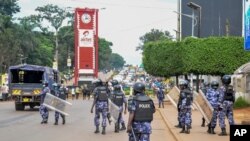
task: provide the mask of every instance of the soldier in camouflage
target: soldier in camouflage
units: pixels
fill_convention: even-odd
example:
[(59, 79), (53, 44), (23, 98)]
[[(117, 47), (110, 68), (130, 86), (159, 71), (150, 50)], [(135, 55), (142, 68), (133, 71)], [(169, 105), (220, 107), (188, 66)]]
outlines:
[(134, 95), (133, 93), (134, 96), (129, 99), (128, 105), (129, 117), (128, 121), (127, 130), (129, 138), (129, 141), (149, 141), (150, 139), (150, 135), (152, 131), (151, 124), (152, 119), (153, 121), (153, 114), (155, 111), (154, 103), (153, 102), (149, 97), (145, 95), (145, 86), (143, 83), (139, 82), (138, 82), (133, 85)]
[(42, 118), (41, 124), (47, 124), (49, 115), (49, 110), (48, 112), (47, 106), (46, 108), (43, 104), (46, 94), (46, 93), (50, 93), (50, 88), (48, 87), (48, 83), (46, 80), (43, 85), (43, 89), (41, 93), (42, 94), (37, 95), (40, 96), (41, 99), (40, 104), (40, 109), (39, 107), (40, 114)]
[(190, 133), (191, 125), (191, 120), (192, 122), (191, 115), (191, 111), (192, 111), (191, 107), (193, 100), (193, 95), (189, 88), (188, 87), (188, 82), (189, 81), (185, 80), (184, 81), (180, 83), (181, 88), (182, 86), (180, 93), (180, 102), (179, 106), (180, 110), (180, 118), (182, 129), (180, 132), (181, 133), (185, 133), (189, 134)]
[(210, 134), (215, 134), (214, 129), (216, 126), (217, 120), (219, 109), (219, 99), (220, 93), (218, 87), (219, 87), (219, 83), (216, 81), (212, 81), (211, 84), (211, 89), (208, 90), (206, 96), (207, 99), (213, 108), (214, 109), (213, 111), (213, 115), (211, 121), (208, 125), (208, 130), (206, 131)]
[[(122, 115), (124, 110), (124, 114), (126, 114), (127, 104), (127, 100), (125, 96), (124, 92), (121, 91), (121, 86), (118, 84), (114, 86), (113, 94), (111, 99), (113, 103), (119, 107), (119, 116), (117, 122), (115, 124), (115, 132), (118, 133), (119, 131), (120, 130), (124, 130), (126, 129), (124, 119), (123, 121), (123, 117)], [(120, 129), (120, 123), (122, 126)], [(124, 109), (123, 106), (123, 105), (125, 105)]]
[(100, 117), (100, 113), (102, 116), (102, 133), (103, 135), (106, 134), (106, 126), (107, 114), (109, 111), (108, 106), (109, 108), (108, 95), (109, 95), (108, 92), (107, 88), (104, 86), (101, 80), (98, 80), (96, 83), (97, 87), (95, 88), (93, 92), (94, 94), (94, 100), (91, 109), (91, 113), (93, 113), (93, 109), (95, 105), (95, 112), (94, 123), (96, 127), (95, 133), (99, 133)]
[(222, 77), (222, 81), (223, 85), (220, 91), (219, 104), (220, 102), (219, 108), (220, 112), (219, 113), (219, 124), (221, 128), (221, 132), (222, 131), (219, 135), (221, 136), (225, 136), (227, 135), (226, 130), (225, 119), (227, 116), (229, 124), (229, 125), (233, 125), (235, 124), (233, 116), (233, 105), (235, 101), (235, 92), (232, 85), (230, 85), (231, 81), (231, 76), (227, 75), (225, 75)]

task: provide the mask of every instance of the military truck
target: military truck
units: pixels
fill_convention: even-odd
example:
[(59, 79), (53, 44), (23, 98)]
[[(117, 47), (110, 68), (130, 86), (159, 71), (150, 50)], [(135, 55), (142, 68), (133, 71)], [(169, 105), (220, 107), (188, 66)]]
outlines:
[(14, 100), (15, 102), (15, 108), (17, 111), (20, 110), (24, 110), (25, 106), (29, 106), (32, 110), (35, 106), (40, 106), (40, 98), (38, 95), (42, 92), (43, 84), (44, 82), (48, 82), (50, 88), (52, 89), (52, 84), (56, 82), (56, 83), (60, 81), (59, 75), (58, 71), (49, 67), (35, 65), (25, 64), (21, 64), (23, 65), (11, 66), (10, 66), (8, 70), (9, 88), (9, 92)]

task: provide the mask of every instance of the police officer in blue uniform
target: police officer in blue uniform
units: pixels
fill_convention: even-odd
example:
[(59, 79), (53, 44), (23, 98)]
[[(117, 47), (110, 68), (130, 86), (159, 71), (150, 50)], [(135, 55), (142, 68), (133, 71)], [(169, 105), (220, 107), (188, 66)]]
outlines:
[(188, 87), (188, 82), (189, 81), (185, 80), (179, 85), (182, 87), (180, 93), (180, 102), (179, 106), (180, 110), (180, 118), (182, 129), (180, 132), (181, 133), (185, 133), (189, 134), (190, 132), (191, 127), (191, 123), (192, 119), (191, 118), (191, 114), (192, 110), (191, 107), (193, 100), (193, 95), (191, 91)]
[(163, 109), (164, 107), (164, 102), (165, 96), (162, 84), (160, 87), (159, 85), (157, 92), (157, 96), (159, 107), (160, 109), (161, 107), (161, 105)]
[[(66, 100), (66, 96), (65, 91), (63, 87), (62, 85), (61, 87), (61, 84), (54, 83), (53, 85), (54, 87), (54, 94), (55, 96), (60, 98), (64, 100)], [(59, 116), (61, 116), (62, 120), (62, 124), (65, 124), (66, 120), (65, 119), (65, 115), (62, 114), (57, 111), (55, 111), (55, 121), (54, 125), (58, 125)]]
[(49, 115), (49, 112), (47, 107), (43, 105), (46, 94), (46, 93), (50, 93), (50, 88), (48, 87), (48, 83), (46, 80), (43, 85), (43, 89), (41, 93), (42, 94), (37, 95), (40, 96), (41, 99), (40, 104), (40, 109), (39, 107), (40, 114), (42, 118), (41, 124), (47, 124)]
[(91, 113), (93, 113), (93, 109), (95, 105), (95, 112), (94, 123), (96, 127), (95, 133), (99, 133), (100, 132), (99, 128), (100, 122), (100, 113), (102, 116), (102, 133), (103, 135), (106, 134), (106, 129), (105, 131), (106, 125), (107, 114), (109, 111), (108, 106), (109, 108), (108, 95), (109, 95), (108, 92), (107, 88), (104, 86), (102, 81), (100, 80), (99, 79), (96, 83), (97, 87), (95, 88), (93, 92), (94, 94), (94, 100), (91, 109)]
[(207, 91), (206, 96), (207, 99), (213, 108), (213, 115), (211, 121), (208, 125), (208, 130), (206, 131), (210, 134), (217, 134), (214, 131), (215, 126), (216, 128), (218, 114), (219, 110), (219, 99), (220, 93), (218, 87), (219, 89), (219, 83), (216, 81), (212, 81), (211, 84), (211, 88)]
[(140, 82), (136, 82), (133, 86), (133, 97), (129, 99), (128, 105), (129, 117), (127, 126), (127, 130), (129, 138), (129, 141), (149, 141), (150, 139), (150, 135), (152, 132), (151, 122), (153, 119), (153, 115), (155, 111), (155, 107), (153, 101), (149, 97), (145, 95), (145, 86), (144, 84)]
[(228, 119), (229, 125), (233, 125), (235, 124), (233, 116), (233, 105), (235, 101), (235, 92), (232, 85), (230, 85), (231, 81), (231, 76), (229, 75), (225, 75), (222, 77), (222, 81), (223, 85), (220, 91), (219, 104), (220, 102), (219, 111), (220, 109), (219, 116), (219, 124), (221, 128), (221, 133), (218, 135), (222, 136), (226, 136), (227, 135), (226, 131), (225, 118), (226, 116)]
[[(121, 86), (118, 84), (114, 86), (113, 94), (111, 99), (113, 103), (119, 107), (119, 116), (117, 122), (115, 124), (115, 132), (118, 133), (119, 131), (120, 130), (124, 130), (126, 129), (124, 119), (123, 121), (123, 117), (122, 114), (124, 110), (124, 114), (126, 114), (127, 104), (127, 100), (125, 96), (124, 92), (121, 91)], [(125, 108), (123, 108), (123, 105), (125, 105)], [(120, 123), (122, 126), (120, 129)]]
[[(210, 83), (206, 82), (204, 82), (204, 84), (202, 88), (201, 89), (204, 95), (206, 96), (207, 93), (210, 88)], [(202, 117), (202, 122), (201, 127), (205, 127), (205, 119), (206, 118)]]

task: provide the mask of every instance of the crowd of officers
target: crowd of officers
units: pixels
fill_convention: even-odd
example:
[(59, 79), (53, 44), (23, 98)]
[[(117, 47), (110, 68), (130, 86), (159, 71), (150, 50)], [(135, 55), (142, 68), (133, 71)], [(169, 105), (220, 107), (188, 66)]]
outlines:
[[(129, 141), (149, 141), (151, 132), (152, 132), (151, 123), (155, 109), (152, 99), (145, 95), (145, 84), (140, 82), (133, 83), (133, 95), (127, 99), (121, 85), (115, 80), (111, 81), (111, 83), (104, 83), (99, 79), (93, 83), (95, 87), (92, 92), (94, 99), (90, 111), (92, 114), (94, 111), (94, 123), (95, 129), (94, 133), (100, 133), (100, 125), (102, 129), (101, 133), (104, 135), (106, 134), (107, 119), (111, 124), (109, 104), (115, 104), (119, 110), (119, 115), (114, 124), (114, 132), (118, 133), (118, 132), (126, 129), (129, 137)], [(233, 112), (233, 106), (235, 99), (235, 93), (231, 84), (231, 77), (228, 75), (223, 75), (222, 80), (223, 86), (219, 87), (218, 81), (212, 81), (210, 85), (205, 83), (205, 87), (202, 88), (202, 91), (213, 108), (213, 115), (210, 123), (207, 124), (208, 128), (207, 132), (210, 134), (216, 134), (214, 130), (218, 119), (219, 119), (219, 125), (221, 129), (221, 133), (219, 135), (223, 136), (227, 135), (225, 122), (225, 118), (227, 117), (230, 125), (234, 125)], [(179, 83), (180, 92), (178, 104), (178, 120), (179, 124), (175, 126), (183, 129), (179, 132), (189, 134), (192, 127), (192, 117), (191, 119), (192, 112), (193, 94), (189, 86), (188, 81), (184, 80)], [(66, 88), (60, 84), (53, 84), (53, 90), (49, 90), (48, 83), (45, 82), (43, 92), (39, 95), (41, 98), (41, 102), (43, 103), (46, 93), (50, 93), (62, 99), (66, 100)], [(47, 107), (41, 104), (40, 108), (40, 112), (42, 119), (41, 124), (47, 124), (49, 113)], [(162, 105), (164, 109), (163, 98), (164, 100), (163, 88), (159, 87), (157, 96), (159, 103), (159, 109)], [(58, 125), (59, 115), (62, 117), (62, 124), (65, 124), (65, 116), (55, 111), (55, 125)], [(128, 109), (129, 115), (127, 127), (123, 118), (123, 112), (125, 115)], [(202, 120), (202, 127), (205, 123), (204, 117)]]
[[(232, 85), (230, 85), (231, 81), (231, 76), (229, 75), (224, 75), (222, 78), (222, 82), (223, 86), (219, 87), (219, 82), (217, 81), (212, 81), (211, 84), (205, 83), (204, 88), (203, 86), (202, 90), (206, 98), (212, 107), (213, 108), (213, 112), (212, 119), (210, 119), (210, 123), (207, 124), (208, 128), (207, 133), (212, 134), (216, 134), (214, 130), (216, 126), (217, 122), (217, 118), (219, 121), (219, 125), (221, 129), (221, 133), (218, 134), (221, 136), (227, 136), (225, 120), (227, 116), (227, 118), (229, 123), (229, 125), (234, 125), (233, 110), (233, 105), (235, 101), (235, 92)], [(192, 121), (191, 114), (192, 116), (192, 108), (191, 108), (193, 100), (193, 94), (189, 87), (189, 82), (185, 80), (180, 82), (179, 86), (180, 90), (180, 95), (178, 105), (178, 118), (179, 124), (175, 126), (183, 129), (179, 132), (181, 133), (185, 133), (189, 134), (190, 132)], [(205, 120), (206, 119), (202, 118), (202, 127), (205, 127)]]

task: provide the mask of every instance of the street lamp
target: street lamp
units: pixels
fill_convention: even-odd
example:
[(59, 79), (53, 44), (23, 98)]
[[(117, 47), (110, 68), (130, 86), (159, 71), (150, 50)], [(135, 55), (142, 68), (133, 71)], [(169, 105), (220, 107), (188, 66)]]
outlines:
[(198, 21), (198, 36), (200, 39), (200, 35), (201, 21), (201, 6), (193, 2), (189, 2), (188, 4), (187, 2), (187, 6), (191, 8), (192, 8), (192, 15), (194, 15), (194, 10), (198, 10), (199, 14), (198, 19), (199, 23)]
[(192, 15), (181, 13), (180, 13), (176, 11), (172, 11), (174, 12), (181, 15), (188, 17), (192, 19), (192, 35), (190, 36), (194, 37), (194, 28), (197, 24), (197, 18), (194, 14), (193, 12)]

